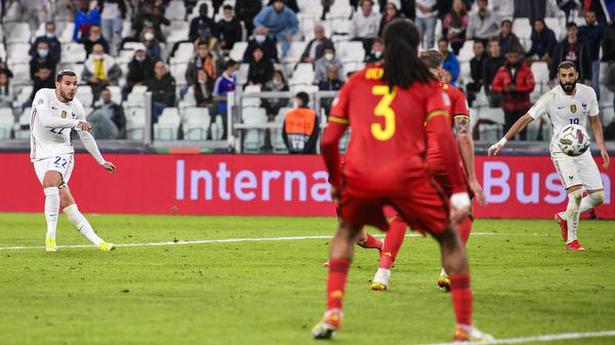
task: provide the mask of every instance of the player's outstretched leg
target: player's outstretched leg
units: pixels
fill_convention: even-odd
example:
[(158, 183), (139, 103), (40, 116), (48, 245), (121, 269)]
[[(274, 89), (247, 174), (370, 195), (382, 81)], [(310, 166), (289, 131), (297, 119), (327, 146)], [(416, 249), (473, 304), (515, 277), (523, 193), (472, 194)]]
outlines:
[(487, 341), (494, 340), (492, 336), (482, 332), (472, 325), (472, 291), (470, 285), (470, 281), (469, 266), (465, 250), (461, 243), (457, 231), (451, 228), (449, 228), (442, 233), (435, 236), (441, 246), (442, 265), (450, 275), (452, 303), (456, 319), (456, 329), (454, 339), (456, 341)]
[(43, 181), (43, 185), (45, 197), (45, 202), (44, 209), (47, 226), (46, 237), (45, 243), (47, 252), (57, 252), (56, 234), (60, 204), (60, 196), (59, 187), (62, 182), (62, 177), (60, 173), (56, 171), (47, 171), (44, 176)]
[(342, 304), (348, 272), (353, 254), (353, 247), (356, 241), (357, 236), (360, 235), (361, 228), (352, 227), (341, 220), (338, 230), (331, 243), (330, 251), (329, 270), (327, 286), (327, 309), (322, 320), (312, 330), (313, 337), (316, 339), (329, 339), (341, 326), (343, 316), (342, 311)]
[(558, 223), (562, 231), (562, 237), (565, 243), (566, 249), (570, 251), (584, 251), (584, 249), (577, 238), (577, 231), (580, 212), (580, 207), (582, 199), (582, 190), (580, 186), (575, 186), (568, 189), (568, 203), (566, 211), (560, 213), (555, 216), (555, 219)]
[(107, 252), (115, 249), (114, 244), (106, 242), (96, 234), (91, 225), (79, 210), (67, 187), (62, 189), (62, 205), (65, 209), (63, 211), (76, 230), (77, 230), (102, 251)]
[(383, 249), (381, 254), (379, 268), (376, 273), (372, 283), (371, 289), (375, 291), (384, 291), (388, 289), (391, 273), (390, 269), (395, 262), (397, 255), (405, 237), (407, 225), (399, 216), (395, 216), (391, 221), (390, 225), (385, 237)]
[[(361, 247), (367, 249), (377, 249), (381, 255), (383, 248), (383, 242), (364, 230), (362, 230), (360, 236), (357, 236), (356, 244)], [(323, 265), (324, 268), (328, 268), (330, 263), (328, 260)]]

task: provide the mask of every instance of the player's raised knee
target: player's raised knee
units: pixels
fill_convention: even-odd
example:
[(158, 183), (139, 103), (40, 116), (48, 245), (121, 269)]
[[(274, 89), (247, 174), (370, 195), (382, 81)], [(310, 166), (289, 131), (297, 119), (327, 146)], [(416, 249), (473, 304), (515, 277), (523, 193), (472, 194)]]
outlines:
[(594, 207), (598, 206), (604, 203), (604, 197), (605, 199), (604, 191), (600, 190), (600, 191), (593, 192), (589, 194), (593, 201), (593, 203)]

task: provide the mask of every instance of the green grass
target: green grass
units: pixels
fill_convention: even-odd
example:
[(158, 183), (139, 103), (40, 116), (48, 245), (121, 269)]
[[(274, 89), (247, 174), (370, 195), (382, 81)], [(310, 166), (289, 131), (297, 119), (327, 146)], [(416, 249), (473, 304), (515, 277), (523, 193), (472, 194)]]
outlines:
[[(225, 243), (173, 246), (123, 247), (111, 253), (101, 253), (93, 248), (62, 249), (50, 255), (41, 249), (0, 250), (0, 344), (315, 344), (308, 332), (323, 314), (326, 270), (321, 267), (327, 256), (328, 240), (312, 239), (296, 241)], [(581, 221), (580, 238), (588, 251), (584, 253), (569, 253), (564, 251), (556, 224), (545, 221), (478, 220), (474, 232), (494, 232), (494, 236), (474, 236), (469, 243), (475, 301), (475, 321), (479, 327), (502, 338), (577, 331), (582, 332), (615, 329), (615, 221)], [(391, 290), (385, 293), (370, 292), (368, 287), (377, 265), (377, 253), (357, 248), (346, 295), (344, 327), (335, 340), (335, 344), (401, 345), (449, 341), (454, 323), (449, 296), (434, 289), (440, 258), (435, 242), (427, 238), (411, 238), (404, 245), (393, 274)], [(336, 225), (333, 218), (199, 217), (167, 216), (90, 216), (91, 223), (105, 239), (117, 243), (288, 236), (331, 235)], [(36, 214), (3, 214), (0, 218), (0, 246), (41, 246), (44, 238), (44, 217)], [(58, 232), (58, 244), (86, 244), (85, 239), (70, 227), (66, 218), (61, 217)], [(555, 344), (613, 344), (613, 337), (559, 342)]]

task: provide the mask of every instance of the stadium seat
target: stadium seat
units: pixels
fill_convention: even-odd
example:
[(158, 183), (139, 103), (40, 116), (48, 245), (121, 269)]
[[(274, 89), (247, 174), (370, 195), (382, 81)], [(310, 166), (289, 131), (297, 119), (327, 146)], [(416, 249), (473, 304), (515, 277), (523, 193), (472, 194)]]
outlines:
[(284, 59), (285, 64), (286, 63), (296, 63), (300, 61), (301, 54), (302, 54), (306, 46), (306, 42), (294, 41), (291, 45), (287, 55)]
[(30, 44), (28, 43), (21, 42), (19, 43), (13, 43), (7, 45), (7, 61), (10, 63), (17, 63), (28, 64), (31, 58), (29, 54)]
[(71, 63), (81, 63), (85, 61), (87, 53), (83, 45), (76, 43), (68, 43), (62, 45), (62, 52), (61, 54), (62, 58), (61, 62), (66, 64)]
[(289, 83), (290, 84), (312, 84), (315, 76), (314, 71), (313, 65), (309, 63), (298, 63)]
[(326, 15), (326, 19), (339, 18), (349, 18), (352, 13), (352, 7), (351, 7), (349, 2), (347, 1), (335, 1)]
[(0, 108), (0, 139), (10, 139), (13, 126), (15, 122), (15, 117), (14, 119), (12, 108)]
[(85, 107), (91, 107), (94, 102), (94, 96), (92, 90), (92, 88), (88, 85), (82, 85), (77, 88), (76, 96), (80, 101), (83, 105)]
[(361, 62), (351, 62), (349, 63), (344, 63), (343, 68), (344, 74), (353, 73), (362, 69), (365, 67), (365, 63)]
[(278, 154), (287, 153), (288, 153), (288, 150), (282, 136), (282, 130), (281, 128), (279, 129), (272, 129), (271, 132), (271, 140), (273, 148), (273, 152)]
[(224, 127), (223, 120), (221, 115), (217, 115), (215, 119), (214, 123), (212, 123), (210, 128), (211, 132), (212, 140), (218, 141), (221, 140), (224, 134)]
[(122, 102), (122, 91), (120, 87), (118, 86), (111, 85), (107, 87), (111, 93), (111, 98), (113, 102), (117, 104), (121, 104)]
[(184, 21), (186, 16), (186, 9), (183, 1), (176, 0), (169, 2), (169, 3), (165, 11), (164, 16), (169, 20), (171, 20)]
[(31, 85), (23, 85), (19, 90), (15, 99), (13, 103), (13, 107), (15, 108), (19, 108), (25, 103), (29, 100), (33, 90), (33, 86)]
[(23, 85), (28, 85), (32, 83), (30, 76), (30, 70), (28, 64), (19, 63), (21, 64), (12, 65), (8, 66), (12, 69), (14, 76), (11, 80), (12, 86)]
[(179, 127), (181, 120), (179, 113), (177, 108), (173, 107), (166, 107), (163, 111), (159, 118), (158, 117), (158, 122), (154, 124), (154, 139), (159, 140), (176, 140), (177, 138)]
[(344, 42), (341, 42), (336, 45), (337, 49), (337, 54), (342, 62), (360, 62), (364, 61), (365, 57), (365, 51), (361, 42), (355, 41), (348, 41)]
[(549, 68), (547, 63), (545, 62), (535, 62), (531, 65), (531, 69), (534, 76), (535, 81), (545, 83), (549, 81)]
[(266, 110), (263, 108), (248, 107), (243, 109), (242, 114), (242, 122), (247, 125), (261, 124), (267, 122), (267, 117)]
[(286, 107), (282, 107), (284, 108), (280, 108), (274, 119), (274, 122), (278, 123), (282, 123), (284, 122), (285, 114), (292, 108)]
[(180, 62), (187, 62), (191, 59), (194, 54), (194, 46), (192, 43), (188, 42), (184, 42), (179, 44), (177, 49), (175, 52), (174, 56), (173, 56), (175, 63)]
[(62, 45), (68, 44), (68, 43), (72, 42), (72, 38), (74, 30), (74, 22), (69, 22), (63, 30), (58, 36), (58, 40), (60, 41)]
[(241, 86), (245, 85), (248, 81), (249, 69), (249, 64), (245, 63), (241, 63), (243, 64), (240, 64), (236, 74), (237, 85)]
[(466, 41), (465, 41), (459, 53), (458, 59), (460, 63), (467, 62), (468, 62), (474, 57), (473, 48), (474, 41), (472, 40), (468, 40)]
[[(261, 104), (261, 99), (256, 97), (248, 97), (244, 96), (242, 99), (242, 105), (244, 108), (249, 107), (259, 107)], [(258, 85), (247, 85), (244, 90), (244, 93), (250, 93), (261, 92), (261, 87)]]
[(248, 46), (248, 42), (236, 42), (233, 46), (229, 53), (229, 57), (235, 61), (237, 62), (241, 62), (243, 60), (243, 56)]
[(460, 87), (467, 84), (472, 81), (471, 80), (471, 67), (469, 62), (464, 61), (460, 63), (460, 71), (458, 79), (458, 86)]
[(143, 140), (144, 136), (145, 122), (145, 108), (129, 108), (125, 113), (127, 121), (126, 126), (127, 138), (133, 140)]
[(294, 95), (297, 93), (302, 91), (308, 93), (308, 94), (312, 94), (318, 91), (318, 86), (314, 85), (310, 85), (298, 84), (299, 85), (294, 85), (290, 87), (290, 93)]
[(185, 75), (187, 68), (187, 64), (188, 63), (185, 62), (181, 63), (171, 64), (170, 71), (171, 75), (175, 78), (177, 86), (181, 86), (186, 85), (187, 81), (186, 83)]
[(532, 27), (528, 18), (515, 18), (513, 22), (512, 31), (518, 38), (522, 40), (526, 40), (530, 39), (531, 35)]
[(545, 18), (545, 23), (547, 27), (554, 31), (556, 38), (558, 41), (564, 37), (565, 35), (565, 31), (559, 18), (552, 17), (550, 18)]
[(183, 99), (179, 102), (178, 107), (181, 109), (192, 107), (196, 107), (197, 106), (196, 101), (194, 94), (194, 89), (191, 87), (189, 87), (186, 94), (184, 95)]
[(182, 126), (185, 140), (207, 140), (208, 133), (211, 119), (208, 108), (188, 107), (183, 110), (183, 122)]
[(30, 27), (28, 23), (23, 22), (13, 23), (11, 30), (6, 32), (6, 44), (17, 43), (26, 43), (30, 42), (31, 34)]

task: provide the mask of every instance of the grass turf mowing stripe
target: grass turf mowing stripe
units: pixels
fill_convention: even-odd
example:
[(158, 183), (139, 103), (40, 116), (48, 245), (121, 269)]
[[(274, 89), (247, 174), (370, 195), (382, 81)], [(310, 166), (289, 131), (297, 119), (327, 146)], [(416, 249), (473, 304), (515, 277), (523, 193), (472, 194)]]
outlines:
[[(501, 344), (524, 344), (536, 342), (551, 342), (563, 340), (572, 340), (586, 338), (615, 337), (615, 330), (611, 330), (607, 331), (587, 332), (583, 333), (579, 332), (541, 335), (525, 337), (498, 339), (488, 342), (464, 342), (463, 345), (487, 345), (494, 344), (492, 345)], [(440, 343), (422, 344), (425, 345), (457, 345), (461, 343), (457, 342), (448, 342), (446, 343)]]
[[(227, 239), (205, 240), (191, 240), (185, 241), (181, 240), (175, 241), (153, 242), (141, 243), (135, 243), (113, 244), (117, 247), (131, 247), (154, 246), (192, 245), (197, 244), (229, 243), (246, 242), (288, 241), (304, 240), (317, 239), (330, 239), (334, 237), (330, 235), (323, 235), (319, 236), (304, 236), (282, 237), (252, 238), (235, 238)], [(0, 250), (17, 250), (40, 249), (46, 248), (43, 246), (9, 246), (7, 247), (0, 247)], [(94, 247), (94, 245), (61, 245), (57, 247), (60, 248), (69, 249), (74, 248), (85, 248)], [(472, 236), (486, 236), (495, 235), (495, 233), (473, 233)], [(422, 237), (422, 235), (416, 234), (406, 234), (406, 237)], [(383, 237), (380, 235), (376, 237)]]

